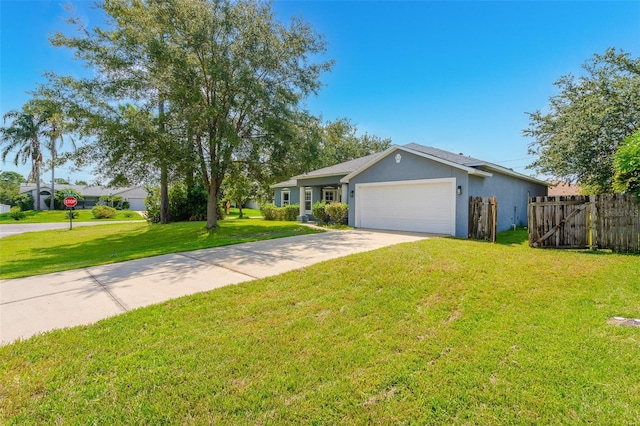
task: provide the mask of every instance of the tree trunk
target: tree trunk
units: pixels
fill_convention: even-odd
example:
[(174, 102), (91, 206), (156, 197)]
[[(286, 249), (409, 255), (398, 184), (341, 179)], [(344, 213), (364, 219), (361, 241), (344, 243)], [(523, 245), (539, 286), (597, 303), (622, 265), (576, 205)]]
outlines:
[(52, 166), (51, 175), (51, 187), (50, 206), (50, 210), (53, 211), (55, 210), (55, 158), (56, 154), (55, 149), (55, 142), (53, 139), (51, 142), (52, 146), (51, 147), (52, 159), (51, 168)]
[(239, 219), (242, 219), (243, 217), (242, 204), (238, 204), (239, 212)]
[[(168, 179), (168, 168), (164, 159), (161, 164), (160, 191), (160, 223), (164, 224), (168, 224), (170, 220), (169, 213)], [(164, 116), (164, 101), (160, 99), (158, 108), (159, 110), (160, 126), (160, 130), (163, 135), (165, 131)]]
[(206, 228), (210, 230), (215, 230), (217, 227), (217, 211), (218, 189), (216, 182), (212, 179), (208, 188), (207, 189), (208, 194), (207, 201), (207, 219)]
[(168, 183), (168, 173), (167, 166), (163, 164), (161, 167), (160, 188), (160, 222), (163, 224), (168, 224), (170, 220), (169, 209)]
[(40, 210), (40, 201), (41, 197), (40, 192), (41, 191), (40, 186), (40, 174), (39, 165), (38, 161), (36, 161), (35, 168), (36, 192), (37, 192), (35, 209), (38, 211)]

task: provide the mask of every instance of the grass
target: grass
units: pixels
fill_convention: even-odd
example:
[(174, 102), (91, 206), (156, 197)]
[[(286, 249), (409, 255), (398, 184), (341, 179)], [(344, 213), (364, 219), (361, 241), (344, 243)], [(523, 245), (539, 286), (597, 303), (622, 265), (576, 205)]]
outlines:
[[(260, 210), (255, 209), (243, 208), (243, 219), (255, 218), (259, 218), (262, 217), (262, 212), (261, 214)], [(227, 219), (237, 219), (239, 216), (239, 209), (235, 208), (230, 208), (230, 210), (229, 215), (225, 215)]]
[[(47, 210), (42, 210), (38, 211), (24, 211), (26, 217), (17, 221), (9, 216), (9, 213), (0, 214), (0, 224), (4, 225), (15, 224), (40, 223), (67, 222), (70, 220), (66, 217), (66, 211), (58, 210), (51, 211)], [(107, 222), (112, 221), (143, 220), (143, 218), (136, 212), (125, 210), (119, 210), (115, 218), (109, 219), (96, 219), (91, 212), (91, 210), (80, 210), (73, 210), (78, 213), (78, 217), (72, 220), (76, 222), (103, 221)]]
[(640, 270), (637, 256), (527, 248), (517, 231), (495, 244), (453, 239), (432, 239), (354, 255), (270, 278), (224, 288), (141, 309), (88, 326), (56, 331), (0, 348), (0, 423), (5, 424), (558, 424), (636, 424), (640, 416), (639, 329), (611, 326), (606, 320), (613, 316), (640, 317)]
[(0, 279), (15, 278), (55, 272), (152, 256), (268, 239), (319, 232), (308, 227), (289, 222), (267, 222), (260, 219), (249, 220), (227, 220), (219, 222), (219, 230), (209, 233), (204, 227), (204, 222), (188, 222), (151, 226), (144, 222), (78, 227), (72, 230), (64, 229), (14, 235), (2, 238), (0, 246)]

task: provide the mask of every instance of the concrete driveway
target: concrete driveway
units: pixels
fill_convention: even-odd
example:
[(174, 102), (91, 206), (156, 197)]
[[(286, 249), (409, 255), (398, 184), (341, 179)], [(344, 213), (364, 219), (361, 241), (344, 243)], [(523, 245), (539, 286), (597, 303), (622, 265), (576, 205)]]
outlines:
[(362, 230), (350, 230), (292, 237), (154, 257), (108, 265), (13, 280), (0, 280), (0, 344), (5, 344), (49, 330), (87, 324), (137, 308), (182, 296), (265, 277), (308, 266), (323, 261), (404, 242), (411, 242), (426, 238), (425, 234), (394, 233)]

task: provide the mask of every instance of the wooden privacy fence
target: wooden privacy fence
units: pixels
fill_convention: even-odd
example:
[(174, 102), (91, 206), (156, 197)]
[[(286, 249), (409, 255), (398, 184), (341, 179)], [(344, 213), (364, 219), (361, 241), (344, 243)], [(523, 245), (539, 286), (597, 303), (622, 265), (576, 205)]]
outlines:
[(497, 201), (496, 197), (470, 197), (469, 204), (469, 238), (496, 242), (497, 226)]
[(534, 197), (530, 199), (528, 213), (529, 244), (533, 247), (578, 248), (589, 248), (609, 249), (619, 252), (633, 252), (640, 251), (640, 208), (634, 197), (628, 194), (602, 194), (604, 195), (576, 196)]

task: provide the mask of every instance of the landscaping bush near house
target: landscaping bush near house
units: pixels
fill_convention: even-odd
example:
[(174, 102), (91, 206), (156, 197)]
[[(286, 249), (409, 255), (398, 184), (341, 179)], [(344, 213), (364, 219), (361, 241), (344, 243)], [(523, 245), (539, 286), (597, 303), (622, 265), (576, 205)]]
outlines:
[(26, 214), (18, 207), (11, 207), (9, 214), (8, 212), (9, 217), (10, 217), (17, 221), (26, 217)]
[(273, 221), (277, 220), (281, 220), (278, 217), (279, 209), (281, 209), (273, 204), (266, 204), (260, 206), (260, 210), (262, 215), (265, 220)]
[(299, 210), (300, 208), (299, 204), (292, 204), (282, 207), (278, 207), (272, 204), (261, 205), (260, 209), (261, 213), (265, 220), (278, 221), (296, 221), (299, 214)]
[(114, 208), (106, 206), (97, 205), (92, 209), (92, 213), (93, 215), (96, 219), (111, 218), (115, 217), (117, 214), (117, 210)]
[(347, 224), (348, 220), (348, 204), (339, 202), (335, 202), (329, 204), (325, 206), (325, 210), (331, 221), (337, 224)]
[(18, 194), (13, 200), (17, 207), (19, 207), (21, 211), (33, 210), (35, 205), (34, 199), (32, 195), (28, 193), (24, 193), (22, 194)]
[(319, 201), (315, 203), (314, 203), (312, 207), (312, 211), (313, 215), (318, 222), (323, 223), (328, 223), (329, 221), (329, 217), (326, 212), (326, 207), (327, 203), (324, 201)]
[(284, 207), (283, 206), (284, 212), (283, 219), (281, 220), (288, 221), (296, 221), (300, 213), (300, 206), (297, 204), (291, 204)]

